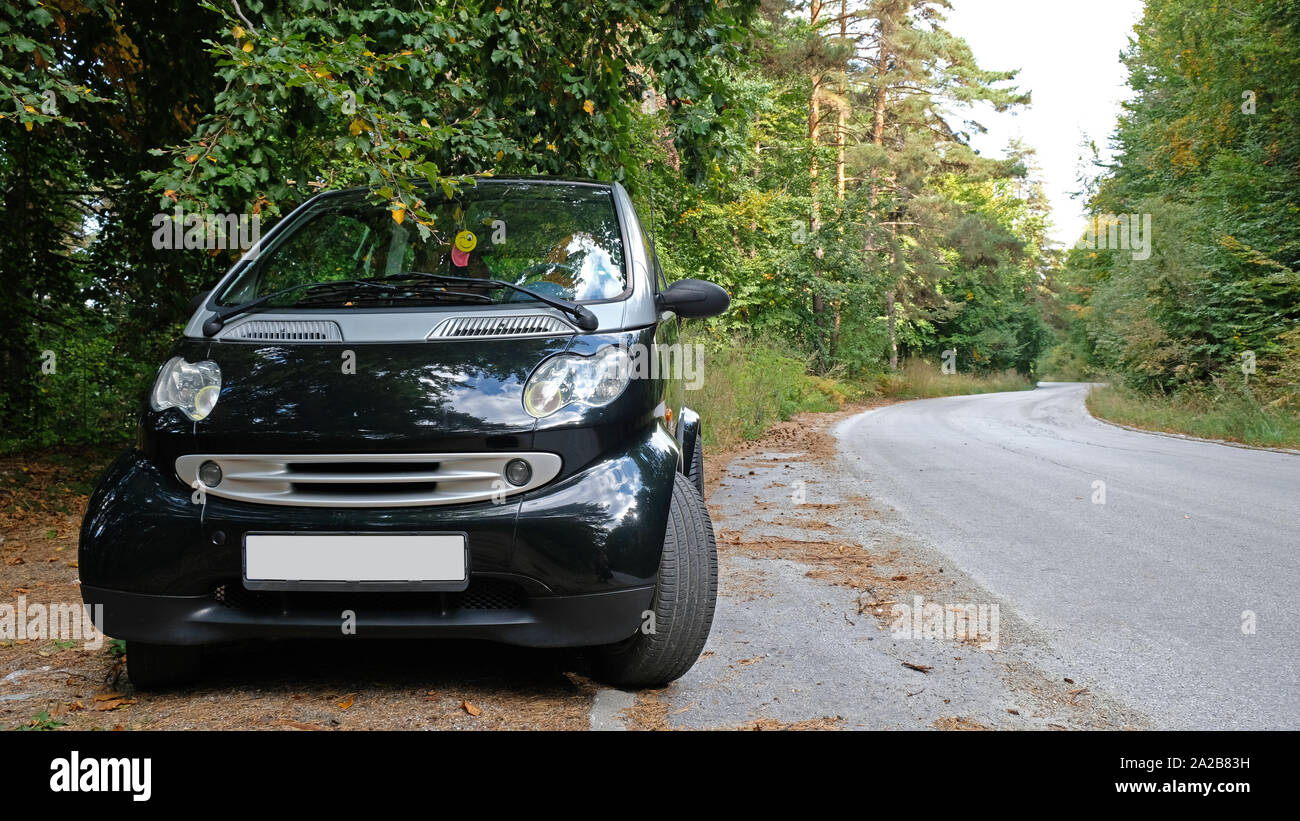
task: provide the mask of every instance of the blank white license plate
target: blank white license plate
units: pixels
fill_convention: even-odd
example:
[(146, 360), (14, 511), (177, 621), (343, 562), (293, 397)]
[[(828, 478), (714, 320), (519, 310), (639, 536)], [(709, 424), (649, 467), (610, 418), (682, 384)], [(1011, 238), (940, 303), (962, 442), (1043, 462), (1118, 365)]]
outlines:
[(314, 583), (442, 583), (463, 582), (466, 577), (466, 540), (464, 534), (248, 534), (245, 538), (245, 578), (250, 587), (284, 583), (288, 585)]

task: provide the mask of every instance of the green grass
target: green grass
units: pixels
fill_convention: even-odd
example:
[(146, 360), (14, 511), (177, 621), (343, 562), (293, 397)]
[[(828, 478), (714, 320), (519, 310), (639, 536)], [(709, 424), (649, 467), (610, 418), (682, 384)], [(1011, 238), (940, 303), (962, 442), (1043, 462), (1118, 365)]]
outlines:
[(944, 374), (938, 366), (922, 360), (910, 360), (903, 363), (897, 372), (882, 374), (877, 380), (876, 395), (901, 399), (938, 397), (1033, 389), (1034, 384), (1015, 371), (986, 375), (963, 373)]
[(706, 445), (711, 448), (731, 448), (746, 439), (757, 439), (772, 425), (802, 411), (836, 411), (846, 400), (860, 396), (860, 390), (837, 380), (808, 374), (808, 361), (797, 350), (767, 338), (748, 338), (721, 343), (697, 334), (683, 340), (685, 344), (700, 343), (706, 345), (701, 389), (685, 392), (685, 402), (706, 420), (704, 427)]
[(771, 337), (752, 337), (726, 341), (708, 338), (703, 332), (695, 332), (683, 340), (685, 344), (700, 343), (706, 345), (702, 389), (686, 392), (685, 402), (702, 416), (707, 447), (728, 449), (744, 440), (760, 438), (772, 425), (802, 411), (825, 412), (838, 410), (848, 401), (879, 397), (905, 399), (1031, 389), (1034, 385), (1014, 372), (983, 377), (970, 374), (943, 374), (938, 366), (919, 360), (907, 362), (895, 373), (854, 380), (837, 375), (821, 376), (809, 373), (809, 358), (789, 344)]
[(1300, 413), (1262, 404), (1244, 387), (1228, 388), (1218, 386), (1193, 393), (1168, 396), (1142, 394), (1121, 386), (1106, 386), (1093, 389), (1087, 397), (1087, 407), (1093, 415), (1113, 422), (1155, 431), (1180, 433), (1203, 438), (1218, 439), (1266, 447), (1300, 448)]
[(34, 716), (26, 725), (17, 729), (28, 731), (51, 731), (66, 726), (66, 722), (59, 721), (51, 717), (47, 711), (41, 711)]

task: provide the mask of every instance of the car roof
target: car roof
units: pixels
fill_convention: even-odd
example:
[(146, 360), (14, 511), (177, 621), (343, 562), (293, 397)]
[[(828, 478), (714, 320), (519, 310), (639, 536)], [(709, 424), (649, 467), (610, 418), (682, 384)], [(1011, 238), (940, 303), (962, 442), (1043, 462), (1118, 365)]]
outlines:
[[(584, 178), (574, 178), (547, 176), (511, 175), (501, 176), (475, 177), (477, 185), (494, 185), (524, 182), (531, 183), (577, 185), (608, 189), (612, 190), (616, 183)], [(346, 188), (321, 191), (313, 198), (320, 198), (368, 192), (369, 188), (364, 185)], [(424, 178), (411, 181), (419, 186), (432, 187)]]

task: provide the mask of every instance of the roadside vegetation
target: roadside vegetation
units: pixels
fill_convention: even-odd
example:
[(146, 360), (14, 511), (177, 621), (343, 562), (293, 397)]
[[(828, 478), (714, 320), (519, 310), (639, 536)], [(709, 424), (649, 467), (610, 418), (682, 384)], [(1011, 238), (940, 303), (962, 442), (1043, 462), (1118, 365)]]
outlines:
[(812, 368), (811, 357), (770, 336), (753, 336), (731, 340), (709, 340), (705, 334), (690, 334), (685, 341), (705, 345), (702, 387), (687, 394), (687, 403), (705, 419), (706, 446), (712, 450), (729, 450), (744, 440), (758, 439), (774, 424), (802, 412), (834, 412), (856, 403), (877, 399), (909, 399), (1031, 389), (1034, 384), (1014, 371), (987, 375), (944, 373), (939, 365), (919, 359), (904, 360), (897, 371), (860, 379), (843, 373), (819, 374)]
[[(1115, 385), (1094, 393), (1088, 406), (1101, 417), (1136, 426), (1258, 444), (1295, 446), (1300, 412), (1300, 72), (1300, 8), (1294, 0), (1265, 0), (1232, 6), (1191, 0), (1146, 0), (1144, 16), (1125, 55), (1132, 95), (1114, 132), (1115, 160), (1096, 159), (1097, 175), (1083, 181), (1093, 220), (1093, 235), (1069, 252), (1056, 276), (1064, 310), (1057, 325), (1060, 343), (1044, 356), (1042, 369)], [(1223, 43), (1232, 43), (1236, 59), (1223, 59)]]
[(1276, 403), (1266, 404), (1244, 386), (1226, 387), (1219, 383), (1205, 388), (1168, 395), (1144, 393), (1121, 385), (1107, 385), (1092, 389), (1086, 401), (1092, 415), (1118, 423), (1148, 430), (1179, 433), (1210, 439), (1224, 440), (1257, 446), (1300, 449), (1300, 415)]

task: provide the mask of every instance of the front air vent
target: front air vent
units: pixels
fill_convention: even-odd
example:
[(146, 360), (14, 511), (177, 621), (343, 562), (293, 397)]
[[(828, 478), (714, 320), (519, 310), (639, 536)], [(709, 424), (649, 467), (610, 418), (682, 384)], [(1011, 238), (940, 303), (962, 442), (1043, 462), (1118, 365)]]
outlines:
[(552, 336), (571, 334), (575, 332), (573, 327), (558, 318), (544, 314), (527, 314), (502, 316), (465, 316), (448, 319), (439, 324), (429, 335), (428, 339), (509, 338)]
[(332, 321), (307, 320), (276, 321), (272, 320), (249, 320), (226, 329), (219, 337), (224, 340), (271, 342), (323, 342), (342, 341), (343, 337), (338, 324)]
[[(263, 504), (334, 508), (355, 507), (396, 507), (462, 504), (491, 501), (498, 503), (546, 484), (559, 474), (563, 462), (557, 453), (500, 451), (471, 453), (407, 454), (189, 454), (175, 459), (176, 476), (188, 487), (199, 488), (199, 468), (208, 461), (218, 464), (221, 476), (214, 486), (203, 486), (206, 495), (243, 502)], [(507, 466), (516, 459), (528, 464), (527, 480), (518, 485), (507, 478)]]

